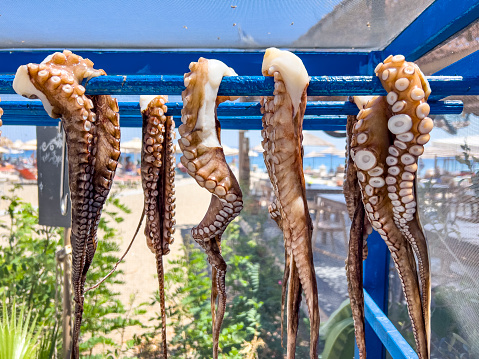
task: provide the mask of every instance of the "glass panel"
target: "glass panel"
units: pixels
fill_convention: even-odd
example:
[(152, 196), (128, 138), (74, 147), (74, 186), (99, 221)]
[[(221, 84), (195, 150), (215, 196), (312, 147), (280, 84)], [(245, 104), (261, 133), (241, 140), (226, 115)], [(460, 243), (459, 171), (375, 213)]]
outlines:
[[(479, 119), (476, 115), (466, 112), (461, 115), (435, 116), (436, 127), (431, 134), (431, 140), (418, 164), (420, 168), (418, 190), (421, 223), (425, 230), (429, 245), (432, 273), (432, 329), (431, 358), (474, 358), (479, 356), (479, 332), (477, 324), (479, 317), (479, 294), (478, 290), (479, 264)], [(389, 317), (414, 348), (414, 341), (400, 283), (395, 268), (390, 269), (390, 292)], [(472, 103), (476, 98), (471, 96), (462, 98), (465, 103)]]
[(0, 48), (31, 48), (46, 47), (75, 48), (263, 48), (271, 46), (301, 48), (360, 49), (381, 49), (396, 36), (433, 2), (429, 0), (383, 0), (379, 1), (365, 0), (340, 0), (265, 1), (259, 2), (251, 0), (233, 1), (178, 1), (162, 2), (150, 0), (141, 3), (122, 0), (67, 2), (14, 1), (8, 0), (2, 2), (2, 12)]

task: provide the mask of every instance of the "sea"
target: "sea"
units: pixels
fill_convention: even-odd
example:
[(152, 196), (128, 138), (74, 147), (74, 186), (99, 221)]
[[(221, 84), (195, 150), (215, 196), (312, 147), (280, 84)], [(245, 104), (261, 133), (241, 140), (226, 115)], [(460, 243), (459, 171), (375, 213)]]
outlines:
[[(454, 158), (420, 159), (419, 160), (419, 176), (424, 176), (428, 170), (434, 170), (436, 165), (439, 169), (440, 173), (449, 172), (453, 173), (468, 172), (468, 167), (465, 165), (460, 163)], [(345, 160), (346, 158), (334, 155), (327, 155), (323, 157), (311, 158), (304, 158), (303, 163), (303, 168), (311, 170), (325, 170), (328, 172), (335, 172), (339, 166), (344, 166)], [(250, 169), (253, 171), (266, 171), (266, 169), (262, 153), (258, 153), (256, 157), (250, 156)], [(11, 159), (8, 161), (14, 163), (24, 158), (29, 159), (35, 157), (35, 151), (25, 151), (18, 154), (4, 154), (3, 159)], [(131, 161), (136, 162), (139, 166), (140, 154), (125, 154), (124, 158), (128, 157)], [(227, 163), (237, 165), (239, 162), (238, 154), (234, 156), (226, 156)], [(176, 162), (179, 163), (180, 161), (181, 154), (176, 154)]]

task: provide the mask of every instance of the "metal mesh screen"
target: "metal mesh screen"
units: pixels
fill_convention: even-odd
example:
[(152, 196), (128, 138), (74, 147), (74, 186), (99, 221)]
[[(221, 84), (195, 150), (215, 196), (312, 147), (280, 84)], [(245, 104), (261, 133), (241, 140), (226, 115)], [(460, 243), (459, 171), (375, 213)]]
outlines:
[[(479, 356), (479, 328), (477, 324), (479, 320), (479, 160), (479, 118), (472, 114), (465, 114), (457, 116), (444, 116), (440, 119), (443, 129), (435, 129), (431, 135), (432, 143), (426, 151), (423, 161), (423, 169), (420, 173), (418, 189), (420, 216), (429, 244), (432, 274), (432, 331), (431, 350), (432, 358), (475, 358)], [(390, 269), (390, 293), (389, 314), (390, 318), (414, 348), (414, 341), (398, 276), (395, 268)], [(445, 129), (455, 129), (457, 135), (443, 140)], [(454, 127), (458, 123), (465, 127), (460, 128)], [(440, 147), (440, 152), (434, 153)]]
[(98, 2), (90, 0), (78, 2), (64, 1), (18, 1), (6, 0), (2, 2), (0, 28), (0, 48), (39, 48), (44, 47), (77, 48), (262, 48), (270, 46), (305, 48), (362, 49), (381, 49), (433, 2), (429, 0), (338, 0), (260, 1), (247, 0), (235, 1), (176, 1), (162, 2), (150, 0), (139, 2), (109, 0)]

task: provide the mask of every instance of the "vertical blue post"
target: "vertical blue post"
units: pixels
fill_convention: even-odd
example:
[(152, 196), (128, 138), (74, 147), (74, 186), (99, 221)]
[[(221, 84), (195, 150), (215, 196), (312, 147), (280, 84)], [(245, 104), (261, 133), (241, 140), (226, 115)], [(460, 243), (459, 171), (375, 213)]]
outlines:
[[(363, 265), (363, 286), (380, 309), (387, 315), (388, 304), (389, 264), (390, 256), (386, 245), (383, 240), (377, 232), (375, 230), (368, 238), (368, 256)], [(376, 358), (381, 359), (385, 358), (386, 351), (384, 346), (366, 320), (366, 345), (368, 358)], [(359, 355), (356, 348), (355, 358), (359, 359)]]

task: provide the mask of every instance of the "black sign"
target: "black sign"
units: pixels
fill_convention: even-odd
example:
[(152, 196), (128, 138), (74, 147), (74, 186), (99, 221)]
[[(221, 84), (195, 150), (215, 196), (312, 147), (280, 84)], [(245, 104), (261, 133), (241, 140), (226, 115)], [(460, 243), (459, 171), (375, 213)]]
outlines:
[(60, 132), (58, 127), (46, 126), (36, 126), (37, 142), (37, 157), (38, 179), (39, 222), (39, 224), (43, 225), (59, 227), (71, 227), (71, 207), (68, 183), (68, 165), (66, 153), (66, 148), (64, 154), (64, 136), (63, 131)]

